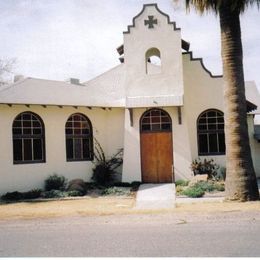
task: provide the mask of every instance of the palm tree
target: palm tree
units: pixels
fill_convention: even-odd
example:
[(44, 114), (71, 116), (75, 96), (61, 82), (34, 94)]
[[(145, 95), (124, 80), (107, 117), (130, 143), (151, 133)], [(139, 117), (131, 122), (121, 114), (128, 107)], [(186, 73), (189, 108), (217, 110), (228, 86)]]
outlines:
[(259, 200), (259, 193), (251, 155), (248, 132), (244, 77), (243, 68), (243, 55), (240, 24), (240, 14), (250, 5), (256, 4), (259, 8), (260, 0), (186, 0), (186, 7), (188, 11), (191, 5), (201, 12), (213, 10), (220, 18), (221, 40), (221, 49), (223, 70), (224, 88), (225, 142), (226, 140), (226, 180), (225, 184), (226, 192), (226, 199), (244, 201), (255, 200)]

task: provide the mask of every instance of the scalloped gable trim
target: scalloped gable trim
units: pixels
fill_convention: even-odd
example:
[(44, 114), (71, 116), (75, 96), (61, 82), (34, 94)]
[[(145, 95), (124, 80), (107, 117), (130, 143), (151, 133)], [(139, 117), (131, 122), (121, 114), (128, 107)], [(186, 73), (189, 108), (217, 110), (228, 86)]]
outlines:
[(124, 31), (123, 34), (128, 34), (130, 33), (130, 29), (135, 27), (135, 22), (136, 18), (138, 18), (144, 11), (146, 7), (151, 6), (155, 7), (158, 12), (167, 18), (167, 20), (168, 24), (173, 25), (173, 27), (174, 31), (179, 30), (181, 29), (176, 26), (176, 22), (171, 22), (170, 19), (169, 15), (167, 15), (167, 14), (163, 12), (159, 9), (157, 4), (153, 3), (154, 4), (144, 4), (142, 9), (141, 12), (134, 17), (133, 17), (132, 21), (132, 25), (128, 25), (127, 27), (127, 31)]
[(215, 78), (223, 78), (223, 75), (213, 75), (205, 66), (203, 62), (203, 58), (195, 58), (194, 59), (193, 54), (190, 50), (189, 52), (182, 53), (182, 55), (187, 55), (187, 53), (190, 57), (190, 60), (193, 61), (199, 61), (203, 69), (208, 73), (210, 77)]

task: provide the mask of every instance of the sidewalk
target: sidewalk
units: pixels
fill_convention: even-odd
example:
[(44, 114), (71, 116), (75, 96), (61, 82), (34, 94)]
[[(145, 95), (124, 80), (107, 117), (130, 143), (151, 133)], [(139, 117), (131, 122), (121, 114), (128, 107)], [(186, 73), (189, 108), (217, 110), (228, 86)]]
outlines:
[(175, 185), (174, 183), (170, 183), (168, 184), (144, 184), (140, 185), (136, 198), (136, 204), (134, 209), (167, 209), (174, 208), (175, 206), (175, 197), (176, 199)]
[[(175, 188), (175, 184), (173, 183), (171, 184), (142, 184), (139, 188), (136, 198), (136, 203), (134, 209), (169, 209), (174, 208), (178, 205), (182, 204), (207, 203), (224, 202), (225, 196), (225, 192), (210, 193), (206, 193), (203, 197), (199, 198), (191, 198), (184, 196), (176, 196)], [(257, 181), (260, 193), (260, 178)]]

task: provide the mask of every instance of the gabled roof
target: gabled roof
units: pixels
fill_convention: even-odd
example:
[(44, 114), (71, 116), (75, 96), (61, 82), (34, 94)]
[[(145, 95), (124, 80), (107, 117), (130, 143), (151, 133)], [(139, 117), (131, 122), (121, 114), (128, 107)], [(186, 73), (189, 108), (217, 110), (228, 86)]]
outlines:
[(4, 89), (0, 89), (0, 104), (35, 104), (39, 105), (82, 106), (114, 107), (121, 107), (125, 105), (124, 82), (124, 65), (122, 64), (84, 84), (85, 85), (78, 85), (60, 81), (47, 80), (32, 78), (26, 78), (8, 86)]
[[(125, 64), (121, 64), (95, 78), (80, 85), (72, 84), (67, 82), (30, 78), (26, 78), (9, 85), (2, 86), (0, 89), (0, 104), (50, 105), (69, 106), (82, 106), (105, 107), (126, 107), (125, 76)], [(260, 96), (258, 90), (254, 81), (249, 81), (245, 82), (246, 88), (247, 110), (251, 114), (260, 114)]]
[(246, 81), (245, 84), (245, 90), (247, 102), (247, 106), (248, 110), (247, 111), (251, 113), (249, 114), (260, 114), (260, 95), (256, 85), (254, 81)]

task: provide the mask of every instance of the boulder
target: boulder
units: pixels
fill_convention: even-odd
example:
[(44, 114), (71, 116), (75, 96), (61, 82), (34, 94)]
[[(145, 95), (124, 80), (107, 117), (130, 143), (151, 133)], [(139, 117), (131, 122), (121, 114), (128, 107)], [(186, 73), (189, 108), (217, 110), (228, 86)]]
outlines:
[(81, 179), (74, 179), (69, 182), (66, 190), (69, 191), (73, 191), (75, 190), (81, 192), (83, 194), (87, 193), (86, 192), (86, 186), (85, 182)]
[(200, 181), (207, 181), (208, 179), (208, 175), (206, 174), (198, 174), (200, 175), (195, 175), (191, 180), (189, 183), (189, 186), (191, 186)]

